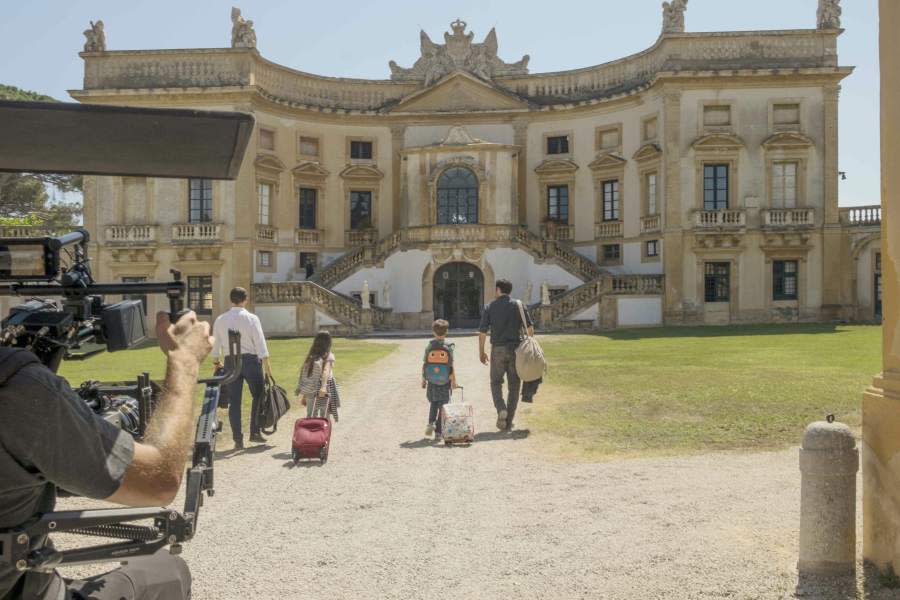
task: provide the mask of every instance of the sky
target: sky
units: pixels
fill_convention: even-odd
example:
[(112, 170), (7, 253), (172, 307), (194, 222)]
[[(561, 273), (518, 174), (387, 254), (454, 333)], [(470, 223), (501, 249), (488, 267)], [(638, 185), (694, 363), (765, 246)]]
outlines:
[[(82, 33), (92, 20), (103, 19), (109, 50), (220, 47), (230, 46), (230, 8), (237, 1), (245, 17), (254, 22), (260, 51), (267, 59), (292, 68), (321, 75), (369, 78), (389, 78), (388, 60), (409, 67), (419, 57), (419, 28), (438, 41), (457, 16), (467, 22), (479, 42), (492, 26), (497, 28), (500, 57), (512, 63), (529, 53), (531, 73), (573, 69), (603, 63), (651, 47), (661, 28), (661, 0), (599, 0), (546, 3), (529, 0), (457, 0), (451, 3), (422, 0), (385, 1), (237, 0), (30, 0), (0, 0), (4, 13), (0, 25), (0, 82), (70, 101), (67, 90), (81, 88), (83, 65), (77, 54), (85, 43)], [(839, 64), (857, 68), (844, 82), (840, 98), (840, 168), (848, 177), (840, 183), (840, 205), (847, 206), (880, 203), (877, 0), (844, 0), (842, 25), (846, 30), (839, 40)], [(817, 0), (690, 0), (686, 16), (687, 31), (716, 31), (814, 28)]]

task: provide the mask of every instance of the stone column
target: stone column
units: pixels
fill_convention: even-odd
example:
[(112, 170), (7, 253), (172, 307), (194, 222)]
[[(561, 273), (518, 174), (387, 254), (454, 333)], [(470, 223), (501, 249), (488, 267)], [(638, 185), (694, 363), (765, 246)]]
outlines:
[(842, 304), (840, 278), (832, 275), (841, 272), (841, 230), (838, 205), (838, 103), (840, 87), (836, 82), (823, 86), (824, 120), (824, 178), (823, 191), (824, 213), (823, 248), (823, 318), (839, 318)]
[(863, 556), (880, 568), (891, 567), (900, 572), (900, 105), (895, 101), (900, 95), (900, 36), (895, 35), (900, 28), (900, 4), (895, 0), (880, 0), (881, 135), (882, 187), (882, 268), (883, 290), (883, 372), (866, 392), (863, 401)]
[(663, 138), (664, 204), (662, 212), (665, 218), (663, 240), (663, 264), (665, 279), (664, 322), (669, 323), (677, 323), (683, 320), (683, 293), (684, 287), (683, 254), (684, 234), (682, 228), (684, 206), (693, 204), (690, 200), (686, 201), (681, 197), (681, 90), (671, 90), (664, 93)]
[(517, 121), (513, 123), (514, 131), (514, 144), (519, 146), (518, 157), (517, 182), (516, 194), (518, 210), (518, 221), (520, 224), (527, 225), (527, 200), (528, 196), (527, 179), (527, 135), (528, 123), (524, 121)]
[(402, 158), (399, 152), (403, 149), (404, 144), (406, 125), (399, 124), (395, 124), (390, 126), (392, 145), (391, 149), (392, 183), (392, 231), (398, 231), (407, 224), (407, 216), (404, 209), (402, 199)]

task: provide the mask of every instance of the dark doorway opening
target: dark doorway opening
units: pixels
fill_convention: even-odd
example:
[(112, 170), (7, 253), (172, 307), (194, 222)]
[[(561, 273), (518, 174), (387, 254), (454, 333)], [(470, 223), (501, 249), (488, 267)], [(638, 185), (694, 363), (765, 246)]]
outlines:
[(451, 328), (473, 328), (478, 326), (483, 302), (484, 281), (482, 272), (476, 266), (466, 263), (450, 263), (443, 266), (435, 272), (433, 283), (433, 303), (435, 318), (448, 320)]

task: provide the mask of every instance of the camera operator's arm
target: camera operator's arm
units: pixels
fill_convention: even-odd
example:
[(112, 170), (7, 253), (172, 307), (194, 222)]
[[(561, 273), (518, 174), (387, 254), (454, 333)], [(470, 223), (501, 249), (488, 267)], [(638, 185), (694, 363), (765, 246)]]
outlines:
[(112, 502), (135, 506), (167, 505), (173, 500), (180, 486), (186, 458), (189, 454), (192, 440), (194, 392), (200, 364), (210, 351), (213, 341), (209, 334), (209, 324), (197, 320), (195, 313), (190, 312), (173, 325), (165, 312), (157, 315), (157, 334), (161, 348), (168, 358), (163, 395), (151, 419), (145, 441), (134, 445), (134, 456), (117, 491), (108, 498)]

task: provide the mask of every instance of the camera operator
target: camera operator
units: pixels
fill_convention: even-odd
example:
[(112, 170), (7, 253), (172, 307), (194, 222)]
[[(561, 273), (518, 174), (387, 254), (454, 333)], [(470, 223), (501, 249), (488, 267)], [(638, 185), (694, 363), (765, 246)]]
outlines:
[[(160, 347), (167, 356), (167, 370), (162, 394), (142, 443), (93, 413), (64, 380), (47, 369), (30, 353), (0, 347), (0, 528), (14, 527), (54, 508), (56, 486), (84, 496), (131, 506), (165, 506), (172, 502), (179, 489), (192, 442), (194, 392), (200, 364), (209, 353), (213, 343), (208, 324), (198, 320), (192, 311), (172, 325), (166, 313), (158, 313), (156, 327)], [(190, 597), (191, 577), (185, 561), (163, 550), (150, 557), (130, 560), (127, 565), (104, 574), (76, 581), (66, 580), (56, 573), (19, 572), (0, 562), (0, 600), (31, 599), (76, 600), (176, 600)], [(33, 548), (51, 543), (45, 539), (32, 541)]]

